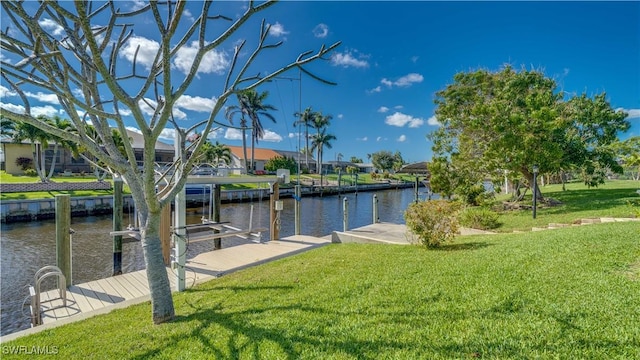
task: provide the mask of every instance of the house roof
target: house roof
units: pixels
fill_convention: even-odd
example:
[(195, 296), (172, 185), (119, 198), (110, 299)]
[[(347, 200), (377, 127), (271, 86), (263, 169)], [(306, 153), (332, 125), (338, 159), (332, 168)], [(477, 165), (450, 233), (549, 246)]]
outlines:
[[(144, 149), (144, 142), (142, 134), (129, 130), (127, 130), (127, 135), (130, 140), (131, 138), (132, 147), (135, 149)], [(174, 145), (167, 144), (160, 141), (156, 141), (155, 150), (166, 151), (175, 151)]]
[(428, 169), (428, 163), (426, 162), (417, 162), (419, 163), (414, 163), (405, 165), (396, 173), (415, 174), (430, 175), (430, 171)]
[[(258, 148), (254, 148), (254, 160), (259, 161), (266, 161), (276, 157), (283, 156), (275, 150), (270, 149)], [(243, 147), (241, 146), (234, 146), (226, 145), (231, 151), (233, 155), (239, 159), (244, 160)], [(251, 156), (251, 148), (247, 146), (247, 156), (250, 160)]]

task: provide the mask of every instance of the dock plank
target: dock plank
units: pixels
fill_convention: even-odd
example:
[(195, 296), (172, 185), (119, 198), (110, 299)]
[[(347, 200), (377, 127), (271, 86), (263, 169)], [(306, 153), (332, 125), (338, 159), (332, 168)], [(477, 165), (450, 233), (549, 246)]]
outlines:
[(91, 288), (102, 303), (104, 307), (109, 305), (110, 304), (114, 304), (112, 300), (102, 287), (99, 281), (93, 281), (87, 284), (87, 285)]
[(116, 277), (112, 277), (104, 279), (103, 279), (113, 290), (117, 295), (121, 297), (125, 300), (129, 300), (134, 298), (137, 297), (133, 294), (116, 279)]
[(93, 307), (80, 287), (73, 285), (68, 289), (67, 294), (72, 296), (81, 312), (88, 312), (93, 310)]
[(102, 288), (107, 296), (111, 299), (111, 303), (118, 303), (126, 300), (127, 293), (115, 288), (112, 284), (110, 278), (106, 278), (96, 281)]
[(124, 274), (114, 277), (113, 276), (113, 281), (119, 284), (129, 292), (132, 296), (132, 298), (136, 298), (145, 296), (146, 294), (139, 289), (136, 281), (128, 274)]
[(146, 275), (146, 270), (141, 270), (143, 271), (138, 271), (130, 273), (131, 275), (131, 279), (133, 279), (137, 281), (137, 285), (140, 291), (145, 292), (143, 293), (149, 294), (150, 292)]

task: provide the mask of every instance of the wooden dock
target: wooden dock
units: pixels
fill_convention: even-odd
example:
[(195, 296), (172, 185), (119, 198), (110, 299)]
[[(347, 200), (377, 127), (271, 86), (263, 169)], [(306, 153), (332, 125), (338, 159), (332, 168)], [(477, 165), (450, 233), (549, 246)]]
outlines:
[[(111, 310), (150, 300), (146, 270), (138, 271), (70, 286), (66, 291), (67, 303), (64, 307), (57, 289), (41, 293), (42, 325), (3, 336), (2, 342), (38, 331), (111, 311)], [(331, 236), (320, 238), (302, 235), (297, 235), (274, 241), (259, 243), (248, 241), (242, 244), (200, 254), (186, 261), (186, 284), (187, 288), (199, 283), (214, 279), (224, 274), (296, 254), (331, 243)], [(172, 288), (176, 289), (177, 276), (174, 269), (166, 268)]]

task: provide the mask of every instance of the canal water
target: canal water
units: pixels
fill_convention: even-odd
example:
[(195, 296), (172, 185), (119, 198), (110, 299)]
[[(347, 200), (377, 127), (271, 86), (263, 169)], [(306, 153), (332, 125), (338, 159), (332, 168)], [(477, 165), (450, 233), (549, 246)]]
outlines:
[[(1, 258), (1, 285), (0, 334), (7, 334), (30, 327), (28, 303), (28, 286), (33, 285), (35, 272), (44, 266), (56, 264), (55, 221), (40, 221), (25, 223), (2, 224), (0, 248)], [(371, 192), (350, 193), (342, 196), (306, 197), (301, 200), (301, 233), (305, 235), (324, 236), (343, 228), (343, 198), (348, 198), (350, 228), (360, 227), (372, 223), (373, 209), (373, 195), (377, 194), (380, 222), (404, 223), (403, 212), (414, 199), (414, 189), (400, 189)], [(84, 217), (72, 219), (71, 227), (75, 232), (72, 237), (73, 265), (73, 283), (77, 284), (111, 276), (112, 272), (112, 238), (109, 234), (112, 228), (111, 215), (96, 217)], [(220, 219), (240, 228), (248, 228), (250, 210), (253, 205), (253, 228), (269, 228), (269, 200), (263, 200), (250, 203), (222, 204)], [(125, 242), (123, 246), (123, 272), (136, 271), (145, 268), (140, 242)], [(284, 208), (281, 214), (281, 237), (294, 235), (294, 199), (284, 199)], [(213, 249), (213, 241), (203, 241), (189, 244), (187, 258)], [(209, 214), (208, 205), (200, 209), (191, 209), (187, 217), (187, 224), (201, 223), (201, 218)], [(234, 246), (245, 241), (238, 238), (222, 238), (222, 247)], [(125, 225), (134, 221), (125, 214)], [(270, 238), (266, 231), (262, 236), (263, 242)]]

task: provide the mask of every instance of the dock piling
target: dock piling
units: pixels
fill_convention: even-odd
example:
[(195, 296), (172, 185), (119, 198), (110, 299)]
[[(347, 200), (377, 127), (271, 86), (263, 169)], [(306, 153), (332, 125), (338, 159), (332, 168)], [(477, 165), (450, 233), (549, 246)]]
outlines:
[[(56, 228), (56, 250), (57, 266), (61, 271), (64, 276), (65, 282), (64, 287), (68, 287), (72, 285), (72, 257), (71, 234), (72, 231), (70, 227), (71, 219), (70, 195), (66, 194), (60, 194), (55, 196)], [(62, 287), (63, 283), (58, 285)]]

